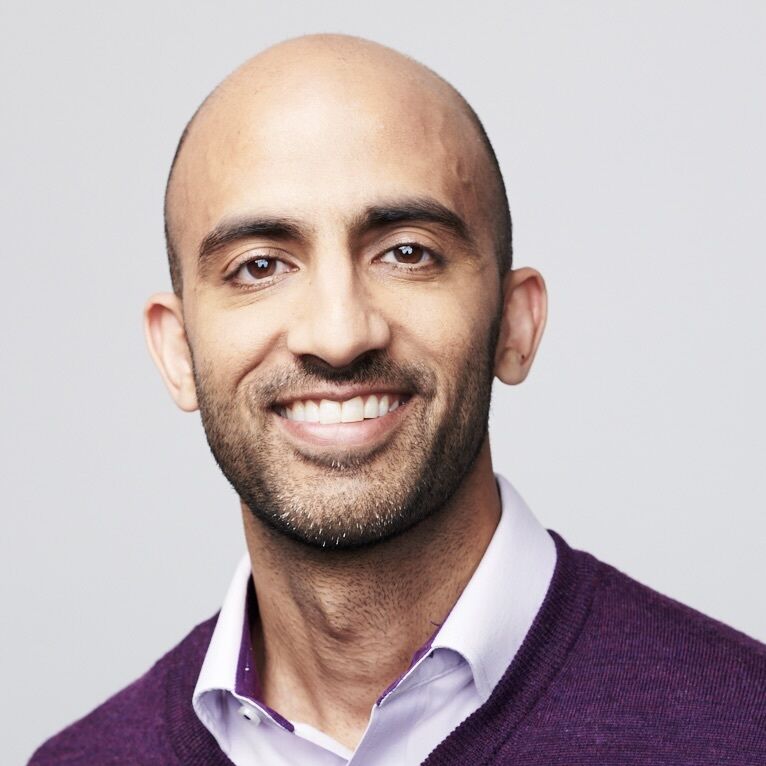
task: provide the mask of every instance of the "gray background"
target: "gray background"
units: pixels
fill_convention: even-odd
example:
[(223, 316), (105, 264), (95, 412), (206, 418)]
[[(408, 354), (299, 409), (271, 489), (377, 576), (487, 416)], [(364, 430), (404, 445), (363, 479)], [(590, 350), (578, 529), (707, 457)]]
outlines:
[(168, 286), (162, 239), (161, 200), (165, 176), (179, 132), (197, 104), (226, 72), (267, 44), (305, 32), (345, 31), (393, 45), (433, 67), (462, 90), (484, 120), (508, 180), (518, 264), (539, 267), (548, 279), (551, 306), (548, 330), (533, 374), (523, 387), (497, 390), (491, 426), (496, 466), (513, 481), (544, 523), (637, 579), (766, 641), (764, 537), (765, 249), (766, 158), (764, 121), (766, 6), (763, 2), (321, 2), (185, 2), (2, 4), (2, 394), (2, 677), (3, 763), (22, 763), (36, 744), (129, 681), (218, 606), (243, 545), (236, 500), (210, 459), (197, 418), (176, 412), (145, 351), (139, 315), (146, 295)]

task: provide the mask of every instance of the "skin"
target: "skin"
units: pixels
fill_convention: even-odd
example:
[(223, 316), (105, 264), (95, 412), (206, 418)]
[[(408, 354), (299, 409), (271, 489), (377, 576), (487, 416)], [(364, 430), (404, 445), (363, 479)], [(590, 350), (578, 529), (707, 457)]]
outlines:
[[(506, 384), (519, 384), (527, 376), (544, 328), (547, 306), (544, 279), (530, 267), (500, 275), (487, 211), (490, 191), (475, 179), (487, 177), (488, 157), (454, 90), (421, 65), (377, 44), (342, 36), (315, 36), (285, 42), (249, 60), (218, 87), (196, 116), (176, 165), (168, 197), (169, 226), (181, 261), (183, 292), (152, 295), (144, 311), (149, 348), (177, 405), (188, 412), (199, 407), (194, 366), (221, 397), (241, 397), (244, 386), (268, 379), (308, 357), (340, 370), (368, 353), (384, 353), (397, 363), (425, 363), (433, 377), (435, 395), (427, 402), (414, 398), (382, 438), (398, 446), (418, 418), (431, 425), (451, 416), (455, 406), (454, 373), (489, 335), (494, 317), (500, 316), (499, 337), (492, 361), (495, 376)], [(439, 510), (395, 537), (356, 549), (323, 550), (276, 532), (241, 504), (259, 611), (252, 638), (265, 702), (289, 719), (309, 723), (348, 747), (356, 748), (380, 692), (407, 669), (413, 654), (446, 617), (477, 566), (497, 526), (500, 510), (487, 437), (452, 497)], [(333, 513), (333, 499), (365, 491), (363, 472), (337, 471), (298, 458), (295, 450), (345, 461), (363, 454), (365, 445), (297, 443), (269, 409), (252, 415), (263, 428), (264, 447), (284, 456), (280, 469), (295, 487), (310, 485), (327, 496), (326, 513)], [(413, 197), (433, 199), (463, 218), (471, 237), (467, 242), (434, 222), (414, 221), (360, 232), (352, 224), (367, 206)], [(229, 244), (201, 265), (197, 256), (202, 240), (224, 219), (254, 213), (290, 217), (301, 225), (302, 239), (255, 236)], [(243, 255), (256, 252), (283, 258), (288, 267), (263, 289), (237, 287), (223, 279)], [(389, 252), (400, 241), (412, 241), (445, 257), (440, 267), (408, 272)], [(396, 477), (406, 452), (386, 447), (367, 462), (376, 475)]]

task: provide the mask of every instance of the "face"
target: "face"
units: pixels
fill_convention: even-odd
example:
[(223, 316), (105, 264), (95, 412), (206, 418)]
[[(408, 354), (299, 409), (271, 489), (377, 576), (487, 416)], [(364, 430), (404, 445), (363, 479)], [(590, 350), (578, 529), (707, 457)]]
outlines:
[(482, 154), (466, 119), (419, 95), (305, 89), (296, 82), (288, 98), (269, 92), (247, 108), (233, 96), (209, 116), (193, 138), (205, 151), (188, 149), (178, 173), (183, 194), (176, 237), (184, 274), (183, 313), (199, 407), (210, 447), (223, 472), (251, 512), (271, 528), (311, 546), (342, 548), (373, 544), (402, 532), (444, 506), (466, 477), (485, 439), (496, 344), (501, 318), (500, 276), (481, 193), (475, 186)]

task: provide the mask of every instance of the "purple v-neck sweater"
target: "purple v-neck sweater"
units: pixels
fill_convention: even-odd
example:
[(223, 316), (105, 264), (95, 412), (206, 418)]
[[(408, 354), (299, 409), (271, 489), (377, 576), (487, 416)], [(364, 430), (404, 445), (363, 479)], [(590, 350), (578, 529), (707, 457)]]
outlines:
[[(459, 725), (427, 758), (426, 766), (496, 764), (519, 766), (713, 766), (766, 766), (766, 646), (657, 593), (585, 553), (573, 550), (554, 532), (559, 557), (548, 594), (525, 641), (486, 703)], [(137, 681), (42, 746), (32, 758), (29, 766), (232, 766), (198, 718), (191, 707), (192, 692), (215, 624), (215, 617), (197, 627)]]

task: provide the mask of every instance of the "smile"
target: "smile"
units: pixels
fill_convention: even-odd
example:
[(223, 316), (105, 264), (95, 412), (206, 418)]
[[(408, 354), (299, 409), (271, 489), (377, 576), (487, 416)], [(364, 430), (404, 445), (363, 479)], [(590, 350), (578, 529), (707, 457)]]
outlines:
[(331, 399), (298, 399), (277, 408), (277, 413), (282, 417), (293, 421), (326, 424), (351, 423), (380, 418), (397, 409), (408, 397), (402, 394), (381, 393), (353, 397), (342, 401)]
[(272, 410), (280, 431), (301, 453), (307, 450), (331, 451), (340, 449), (376, 449), (386, 442), (398, 428), (403, 416), (409, 411), (413, 393), (403, 391), (364, 389), (358, 386), (350, 386), (345, 389), (331, 388), (287, 396), (276, 402)]

